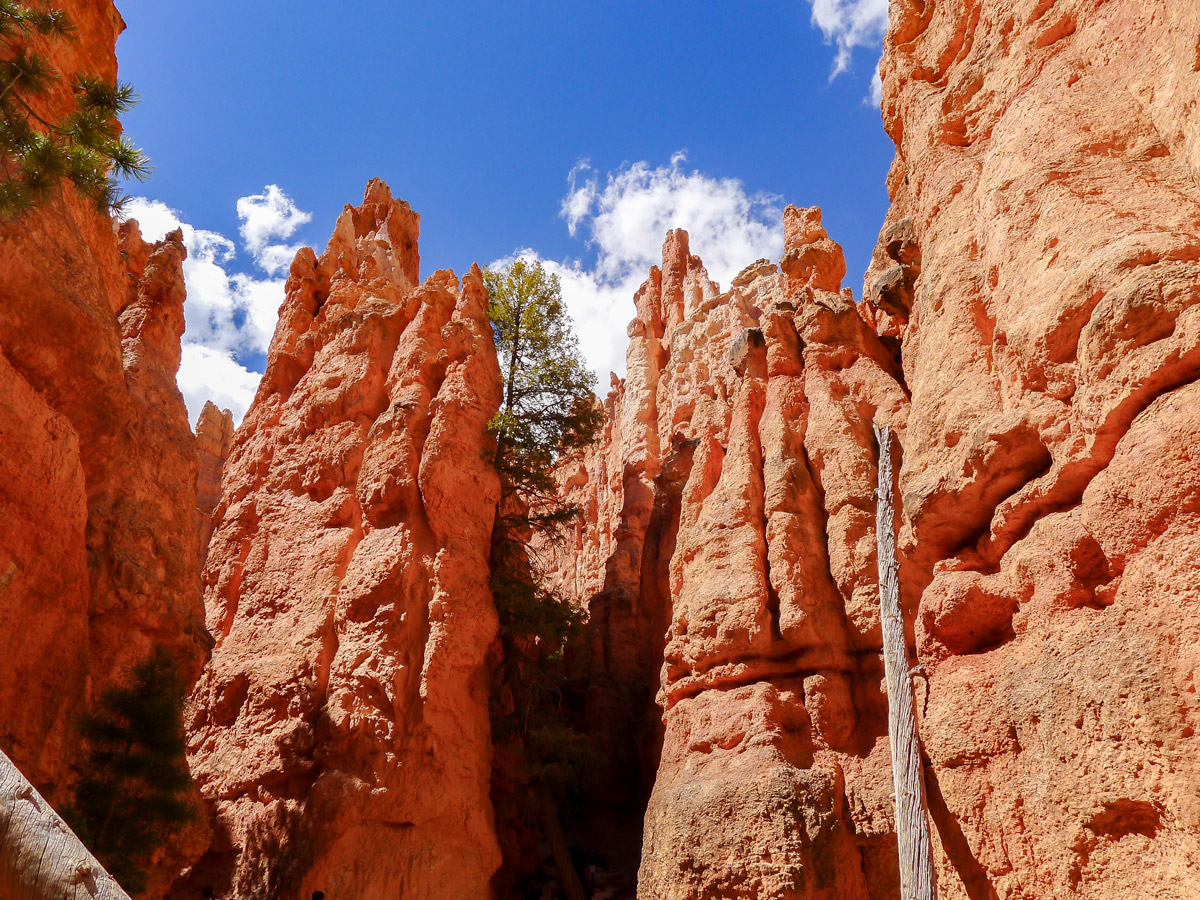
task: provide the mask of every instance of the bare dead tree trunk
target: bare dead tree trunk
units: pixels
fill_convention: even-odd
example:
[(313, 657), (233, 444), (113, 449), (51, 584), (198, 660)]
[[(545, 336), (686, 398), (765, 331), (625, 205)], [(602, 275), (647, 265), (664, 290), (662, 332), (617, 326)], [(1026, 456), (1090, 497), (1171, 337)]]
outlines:
[(10, 900), (129, 900), (128, 896), (4, 753), (0, 751), (0, 898)]
[(899, 854), (901, 900), (937, 900), (931, 836), (926, 801), (914, 704), (914, 692), (900, 599), (894, 516), (894, 469), (892, 452), (893, 436), (889, 427), (875, 425), (875, 432), (879, 447), (877, 506), (877, 550), (883, 648), (889, 714), (888, 729), (895, 790), (896, 824)]
[(568, 900), (586, 900), (587, 895), (571, 856), (551, 792), (546, 784), (540, 779), (536, 779), (533, 785), (533, 789), (543, 822), (543, 828)]

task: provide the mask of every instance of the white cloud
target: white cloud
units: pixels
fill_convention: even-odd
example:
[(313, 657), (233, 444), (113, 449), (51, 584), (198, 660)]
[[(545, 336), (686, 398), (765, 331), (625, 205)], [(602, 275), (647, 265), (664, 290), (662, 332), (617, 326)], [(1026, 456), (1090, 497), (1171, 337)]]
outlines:
[[(778, 197), (762, 194), (748, 195), (740, 180), (716, 178), (682, 168), (687, 156), (681, 151), (672, 156), (669, 165), (653, 168), (645, 161), (629, 165), (600, 179), (585, 161), (576, 166), (568, 176), (569, 191), (562, 201), (561, 214), (572, 236), (583, 230), (596, 257), (591, 265), (577, 259), (560, 262), (541, 259), (546, 268), (560, 277), (564, 300), (574, 321), (583, 354), (598, 376), (598, 393), (607, 394), (610, 372), (625, 373), (626, 326), (633, 315), (633, 296), (653, 265), (661, 263), (661, 248), (666, 231), (680, 226), (689, 232), (691, 252), (700, 256), (713, 280), (727, 286), (740, 269), (759, 257), (777, 258), (782, 254), (783, 236)], [(540, 258), (535, 250), (525, 249), (491, 265), (502, 265), (517, 257)]]
[(239, 229), (246, 247), (260, 267), (269, 274), (277, 274), (288, 267), (299, 246), (272, 242), (272, 238), (289, 238), (302, 226), (311, 220), (311, 214), (300, 210), (290, 198), (276, 185), (267, 185), (262, 194), (245, 196), (237, 201), (237, 213), (242, 223)]
[[(187, 292), (183, 360), (178, 380), (193, 422), (208, 399), (232, 410), (238, 423), (252, 400), (261, 373), (250, 371), (239, 359), (266, 354), (284, 295), (285, 279), (230, 271), (237, 255), (234, 243), (217, 232), (198, 229), (182, 221), (181, 214), (159, 201), (136, 197), (127, 204), (122, 215), (137, 219), (145, 240), (157, 241), (176, 228), (182, 228), (188, 255), (183, 267)], [(270, 276), (278, 276), (287, 269), (297, 247), (271, 242), (271, 238), (288, 238), (312, 216), (302, 211), (275, 185), (269, 185), (262, 194), (239, 198), (237, 205), (244, 245), (258, 269)]]
[(837, 49), (832, 76), (834, 77), (849, 69), (854, 48), (877, 46), (881, 43), (888, 24), (888, 0), (808, 0), (812, 7), (812, 23), (821, 30), (827, 42), (833, 43)]
[(881, 60), (876, 65), (872, 79), (870, 89), (870, 93), (868, 98), (864, 98), (864, 102), (869, 104), (877, 108), (881, 108), (882, 100)]
[(262, 373), (252, 372), (232, 358), (228, 352), (193, 343), (184, 343), (182, 359), (177, 381), (193, 423), (206, 401), (211, 400), (220, 408), (230, 408), (236, 423), (240, 423), (254, 396)]

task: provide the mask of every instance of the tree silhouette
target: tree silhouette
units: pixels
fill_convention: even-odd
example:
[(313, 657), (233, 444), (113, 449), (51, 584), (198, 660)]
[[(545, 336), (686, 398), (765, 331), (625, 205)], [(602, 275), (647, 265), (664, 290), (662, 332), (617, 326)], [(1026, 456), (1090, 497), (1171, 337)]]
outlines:
[(161, 647), (155, 647), (150, 654), (127, 671), (124, 683), (108, 688), (102, 695), (95, 711), (82, 718), (81, 729), (86, 746), (85, 774), (75, 787), (74, 801), (64, 815), (76, 833), (125, 889), (134, 895), (145, 888), (145, 869), (151, 854), (163, 844), (169, 829), (193, 819), (197, 810), (185, 799), (191, 783), (186, 764), (182, 706), (185, 692), (172, 656)]

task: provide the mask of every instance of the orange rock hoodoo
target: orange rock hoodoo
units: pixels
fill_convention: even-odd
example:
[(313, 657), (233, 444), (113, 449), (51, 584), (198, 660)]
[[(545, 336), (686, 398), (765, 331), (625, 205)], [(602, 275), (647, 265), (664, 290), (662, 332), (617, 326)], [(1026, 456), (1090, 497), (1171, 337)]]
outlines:
[(207, 400), (195, 424), (196, 451), (198, 466), (196, 497), (200, 555), (200, 563), (204, 563), (212, 531), (212, 514), (220, 500), (222, 468), (231, 448), (234, 428), (231, 410), (220, 410), (211, 401)]
[[(560, 590), (586, 603), (601, 664), (595, 678), (628, 704), (623, 714), (641, 728), (627, 755), (649, 761), (653, 789), (645, 819), (639, 891), (643, 897), (877, 897), (896, 879), (888, 810), (890, 785), (873, 548), (874, 419), (904, 426), (908, 401), (890, 370), (892, 357), (839, 288), (845, 269), (842, 253), (821, 228), (819, 211), (788, 208), (783, 271), (765, 260), (751, 265), (720, 295), (680, 230), (667, 235), (662, 263), (638, 293), (625, 378), (608, 397), (609, 422), (601, 443), (562, 473), (571, 495), (585, 510), (585, 520), (548, 575)], [(656, 693), (665, 732), (656, 734), (660, 711), (648, 702)]]
[(209, 627), (217, 642), (194, 696), (189, 748), (193, 771), (216, 818), (214, 841), (182, 895), (194, 897), (205, 883), (231, 895), (305, 896), (319, 888), (334, 897), (486, 897), (489, 878), (500, 862), (488, 796), (491, 764), (485, 656), (498, 628), (488, 584), (488, 551), (500, 483), (487, 458), (487, 423), (500, 404), (500, 382), (480, 271), (474, 266), (461, 281), (445, 270), (418, 284), (417, 215), (374, 180), (360, 207), (346, 207), (322, 256), (305, 249), (295, 257), (260, 390), (235, 437), (227, 463), (203, 580)]

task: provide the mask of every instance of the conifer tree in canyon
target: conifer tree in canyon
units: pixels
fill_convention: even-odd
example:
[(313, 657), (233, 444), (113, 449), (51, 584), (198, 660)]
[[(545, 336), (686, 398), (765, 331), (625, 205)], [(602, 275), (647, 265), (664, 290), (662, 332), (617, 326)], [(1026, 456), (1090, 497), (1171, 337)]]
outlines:
[(39, 41), (73, 39), (73, 25), (65, 12), (56, 8), (38, 9), (10, 0), (0, 1), (0, 219), (15, 217), (47, 199), (51, 190), (66, 181), (95, 204), (98, 211), (106, 215), (120, 208), (124, 200), (115, 176), (145, 181), (151, 171), (145, 155), (121, 134), (118, 116), (137, 102), (131, 85), (118, 82), (112, 83), (83, 72), (69, 76), (74, 102), (72, 109), (50, 111), (42, 101), (49, 87), (64, 77), (38, 48)]
[(555, 798), (583, 781), (590, 747), (585, 736), (574, 728), (562, 694), (573, 662), (567, 647), (582, 634), (583, 609), (541, 587), (529, 541), (535, 534), (552, 540), (557, 529), (579, 513), (561, 497), (552, 473), (561, 455), (593, 441), (604, 417), (592, 391), (596, 381), (584, 362), (563, 303), (558, 278), (536, 261), (517, 260), (505, 269), (485, 272), (491, 321), (504, 381), (504, 399), (492, 425), (497, 437), (495, 464), (501, 476), (502, 494), (492, 540), (492, 588), (500, 618), (503, 657), (493, 709), (494, 738), (517, 765), (512, 777), (527, 789), (528, 812), (540, 819), (569, 899), (580, 900), (585, 896), (559, 821)]

